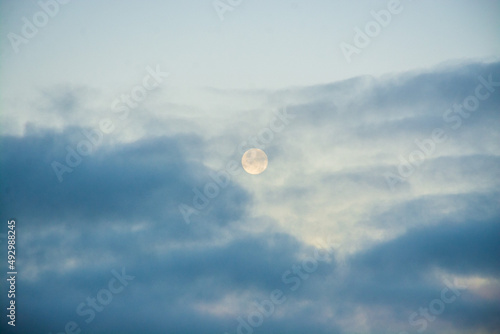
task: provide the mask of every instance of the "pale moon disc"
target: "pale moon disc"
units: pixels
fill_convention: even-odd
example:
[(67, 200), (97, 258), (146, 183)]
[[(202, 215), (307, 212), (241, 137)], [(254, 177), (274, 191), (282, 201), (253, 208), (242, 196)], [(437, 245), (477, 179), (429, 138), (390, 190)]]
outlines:
[(243, 154), (242, 161), (242, 166), (247, 173), (255, 175), (262, 173), (266, 169), (268, 164), (268, 160), (267, 156), (264, 151), (254, 148), (247, 151)]

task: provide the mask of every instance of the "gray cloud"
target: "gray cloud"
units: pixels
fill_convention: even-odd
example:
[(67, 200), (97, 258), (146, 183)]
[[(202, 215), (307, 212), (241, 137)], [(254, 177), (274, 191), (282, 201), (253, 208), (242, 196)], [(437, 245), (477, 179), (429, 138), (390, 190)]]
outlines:
[[(148, 104), (126, 132), (138, 130), (138, 138), (111, 136), (59, 183), (50, 165), (53, 160), (65, 161), (66, 145), (74, 146), (82, 138), (81, 129), (68, 120), (62, 130), (32, 124), (23, 136), (1, 137), (1, 210), (18, 220), (19, 310), (19, 332), (60, 332), (68, 321), (76, 320), (85, 333), (236, 332), (238, 316), (247, 317), (253, 301), (265, 299), (275, 288), (286, 292), (287, 300), (256, 332), (327, 333), (415, 331), (408, 321), (409, 315), (438, 297), (444, 286), (439, 274), (467, 280), (473, 284), (429, 326), (429, 333), (442, 333), (446, 330), (495, 332), (499, 325), (495, 311), (499, 309), (498, 222), (498, 119), (499, 93), (494, 94), (456, 131), (449, 131), (450, 140), (441, 146), (395, 192), (388, 189), (383, 172), (397, 168), (398, 156), (412, 152), (414, 140), (426, 138), (434, 127), (444, 127), (442, 112), (474, 91), (479, 75), (500, 79), (500, 64), (475, 63), (377, 78), (363, 77), (325, 85), (299, 88), (279, 92), (255, 91), (243, 96), (256, 104), (234, 112), (220, 111), (212, 119), (160, 112)], [(269, 109), (285, 104), (297, 118), (265, 148), (271, 160), (268, 170), (257, 179), (241, 174), (187, 224), (177, 208), (180, 203), (192, 204), (194, 187), (203, 187), (216, 167), (240, 157), (233, 151), (246, 136), (268, 125)], [(136, 278), (88, 325), (75, 311), (77, 305), (107, 286), (112, 271), (123, 268)], [(323, 262), (295, 292), (282, 279), (283, 273), (314, 253), (313, 240), (329, 238), (339, 241), (330, 261)], [(79, 116), (86, 101), (85, 93), (78, 90), (48, 96), (48, 105), (55, 114), (73, 110)], [(199, 106), (181, 106), (172, 102), (171, 106), (203, 115)], [(240, 116), (253, 107), (257, 114)], [(359, 319), (365, 319), (365, 327), (360, 328)], [(11, 330), (1, 323), (2, 333)], [(2, 308), (7, 302), (2, 292)]]

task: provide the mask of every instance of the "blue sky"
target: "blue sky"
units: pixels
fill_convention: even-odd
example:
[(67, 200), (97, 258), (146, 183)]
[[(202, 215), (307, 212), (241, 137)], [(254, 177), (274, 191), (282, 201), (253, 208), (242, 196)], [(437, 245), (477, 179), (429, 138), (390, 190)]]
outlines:
[[(0, 87), (1, 119), (0, 164), (1, 248), (7, 248), (7, 220), (16, 220), (16, 327), (8, 325), (4, 314), (0, 327), (5, 333), (498, 333), (500, 326), (499, 206), (500, 146), (500, 53), (498, 1), (237, 1), (40, 1), (0, 1)], [(260, 175), (245, 174), (239, 162), (245, 150), (253, 147), (263, 149), (269, 158), (268, 168)], [(7, 286), (2, 278), (1, 306), (8, 307)], [(3, 278), (7, 273), (6, 250), (0, 266)], [(358, 50), (346, 55), (345, 45)]]

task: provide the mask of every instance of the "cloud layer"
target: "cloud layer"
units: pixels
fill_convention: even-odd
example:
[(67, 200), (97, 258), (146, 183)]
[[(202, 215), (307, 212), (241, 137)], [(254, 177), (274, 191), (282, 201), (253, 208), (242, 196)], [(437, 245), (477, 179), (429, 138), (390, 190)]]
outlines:
[[(22, 134), (5, 131), (1, 140), (1, 211), (17, 220), (18, 264), (18, 333), (60, 333), (68, 322), (74, 321), (84, 333), (237, 333), (242, 318), (254, 332), (321, 333), (384, 333), (415, 332), (425, 326), (425, 332), (495, 333), (500, 327), (497, 315), (500, 305), (499, 227), (500, 123), (500, 87), (493, 85), (490, 92), (481, 79), (500, 82), (500, 63), (468, 63), (458, 66), (438, 67), (427, 71), (393, 74), (378, 78), (360, 77), (335, 83), (277, 91), (206, 91), (208, 104), (165, 99), (157, 93), (131, 114), (128, 123), (121, 124), (105, 103), (97, 106), (91, 95), (99, 93), (86, 88), (48, 90), (32, 103), (33, 108), (6, 119), (15, 128), (24, 127)], [(231, 161), (239, 162), (238, 146), (253, 135), (269, 157), (269, 169), (257, 177), (241, 173), (229, 176), (230, 180), (207, 205), (196, 209), (195, 197)], [(102, 142), (59, 182), (52, 163), (67, 165), (67, 147), (75, 149), (105, 116), (115, 120), (117, 131), (103, 136)], [(134, 278), (89, 322), (76, 312), (79, 305), (98, 294), (122, 268)], [(420, 146), (415, 143), (429, 140), (436, 128), (447, 134), (422, 161), (414, 162), (412, 175), (402, 176), (398, 169)], [(249, 318), (278, 289), (285, 299), (256, 327)], [(473, 94), (480, 84), (491, 94), (466, 116), (452, 109)], [(276, 114), (285, 108), (293, 117), (270, 139), (260, 136)], [(422, 315), (421, 307), (432, 311), (446, 287), (448, 297), (460, 292), (439, 314)], [(194, 208), (188, 225), (178, 205)], [(399, 177), (393, 185), (387, 182), (388, 173)], [(8, 301), (2, 292), (2, 308)], [(10, 330), (2, 321), (2, 333)]]

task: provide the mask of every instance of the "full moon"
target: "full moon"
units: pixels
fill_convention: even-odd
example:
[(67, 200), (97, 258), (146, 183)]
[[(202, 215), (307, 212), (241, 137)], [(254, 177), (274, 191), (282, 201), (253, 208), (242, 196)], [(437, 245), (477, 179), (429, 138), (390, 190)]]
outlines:
[(264, 151), (254, 148), (247, 151), (243, 154), (242, 161), (242, 166), (247, 173), (254, 175), (262, 173), (266, 169), (268, 164), (268, 160), (267, 156)]

